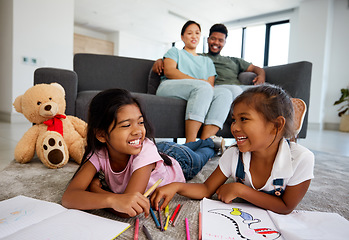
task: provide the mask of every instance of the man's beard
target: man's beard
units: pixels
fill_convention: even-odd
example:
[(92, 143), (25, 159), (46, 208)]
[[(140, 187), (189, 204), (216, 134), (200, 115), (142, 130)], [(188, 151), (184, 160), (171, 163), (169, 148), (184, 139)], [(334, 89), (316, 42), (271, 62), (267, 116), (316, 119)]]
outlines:
[(214, 56), (221, 54), (220, 53), (220, 51), (216, 52), (214, 52), (210, 51), (210, 48), (209, 50), (209, 54), (213, 55)]

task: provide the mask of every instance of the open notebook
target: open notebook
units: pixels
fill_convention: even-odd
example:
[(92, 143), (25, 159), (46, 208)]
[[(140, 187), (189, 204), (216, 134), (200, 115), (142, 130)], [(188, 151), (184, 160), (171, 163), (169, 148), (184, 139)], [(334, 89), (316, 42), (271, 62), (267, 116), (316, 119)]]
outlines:
[(220, 201), (204, 198), (201, 202), (202, 226), (202, 239), (224, 239), (228, 240), (237, 239), (290, 239), (294, 240), (301, 239), (327, 239), (348, 239), (349, 233), (349, 221), (335, 213), (300, 211), (294, 211), (287, 215), (282, 215), (259, 208), (251, 204), (245, 203), (236, 203), (226, 204)]
[(67, 209), (56, 203), (49, 202), (22, 196), (19, 196), (6, 200), (0, 202), (0, 239), (40, 239), (44, 240), (63, 239), (113, 239), (130, 227), (129, 224), (101, 217), (77, 210)]

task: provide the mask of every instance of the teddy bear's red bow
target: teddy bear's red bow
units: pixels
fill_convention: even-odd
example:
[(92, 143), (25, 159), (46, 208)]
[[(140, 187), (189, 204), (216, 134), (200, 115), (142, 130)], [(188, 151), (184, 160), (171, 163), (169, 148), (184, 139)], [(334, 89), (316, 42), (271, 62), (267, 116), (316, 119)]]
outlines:
[(63, 124), (61, 120), (59, 119), (61, 118), (65, 119), (67, 117), (64, 115), (56, 114), (58, 115), (54, 116), (55, 117), (44, 122), (43, 123), (48, 126), (47, 129), (47, 131), (55, 131), (59, 133), (63, 136)]

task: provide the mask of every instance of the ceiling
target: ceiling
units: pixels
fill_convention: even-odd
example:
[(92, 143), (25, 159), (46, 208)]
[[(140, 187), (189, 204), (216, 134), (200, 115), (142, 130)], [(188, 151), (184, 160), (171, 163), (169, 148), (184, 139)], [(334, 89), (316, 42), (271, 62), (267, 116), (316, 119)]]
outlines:
[(286, 10), (296, 8), (302, 0), (200, 0), (75, 0), (75, 15), (74, 19), (76, 25), (104, 33), (109, 33), (118, 31), (125, 32), (161, 42), (168, 43), (176, 41), (180, 39), (180, 31), (184, 23), (188, 20), (193, 20), (201, 24), (203, 33), (208, 34), (208, 29), (215, 23), (224, 23), (232, 21)]

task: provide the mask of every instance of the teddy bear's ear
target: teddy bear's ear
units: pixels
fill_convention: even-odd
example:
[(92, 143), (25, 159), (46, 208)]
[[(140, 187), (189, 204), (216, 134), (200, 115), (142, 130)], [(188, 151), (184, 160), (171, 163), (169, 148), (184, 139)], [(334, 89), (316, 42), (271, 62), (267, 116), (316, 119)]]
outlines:
[(51, 83), (51, 85), (59, 89), (63, 94), (65, 97), (65, 91), (62, 85), (61, 85), (57, 83)]
[(17, 112), (22, 113), (22, 99), (23, 95), (19, 95), (21, 96), (18, 96), (15, 100), (13, 104), (14, 107)]

